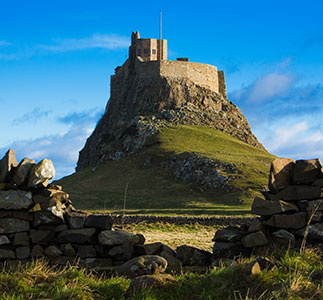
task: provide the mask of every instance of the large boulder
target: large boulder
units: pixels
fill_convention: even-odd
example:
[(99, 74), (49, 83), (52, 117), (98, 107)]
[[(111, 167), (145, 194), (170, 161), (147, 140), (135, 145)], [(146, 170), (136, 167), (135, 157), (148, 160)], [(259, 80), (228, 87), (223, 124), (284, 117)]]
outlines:
[(136, 257), (132, 259), (117, 267), (116, 271), (119, 275), (123, 275), (132, 278), (139, 276), (153, 274), (157, 273), (161, 273), (165, 271), (167, 267), (167, 261), (162, 257), (155, 255), (147, 255)]
[(49, 182), (49, 180), (53, 179), (55, 175), (55, 169), (53, 164), (51, 160), (45, 159), (43, 159), (43, 160), (33, 167), (30, 174), (28, 185), (29, 187), (33, 187), (39, 185), (47, 186)]
[(287, 212), (297, 212), (298, 210), (297, 206), (295, 204), (282, 201), (269, 201), (257, 196), (254, 200), (252, 204), (251, 211), (252, 213), (265, 216), (267, 215), (271, 215), (276, 214)]
[(6, 153), (4, 157), (0, 160), (0, 183), (2, 183), (6, 182), (8, 176), (10, 171), (18, 165), (17, 161), (15, 157), (15, 152), (11, 149), (9, 149)]
[(18, 185), (16, 186), (20, 186), (28, 183), (29, 176), (32, 169), (35, 165), (35, 161), (31, 159), (27, 158), (24, 158), (19, 164), (15, 173), (12, 180), (12, 183)]
[(271, 164), (270, 170), (269, 181), (268, 186), (270, 190), (275, 191), (279, 191), (279, 190), (292, 184), (293, 171), (295, 163), (296, 162), (292, 159), (286, 158), (278, 158), (273, 160)]
[(0, 209), (4, 209), (7, 210), (12, 209), (16, 210), (21, 209), (27, 209), (33, 204), (32, 200), (32, 196), (31, 192), (24, 191), (20, 190), (9, 190), (7, 191), (0, 191)]
[(322, 174), (322, 165), (320, 159), (313, 159), (309, 160), (297, 160), (295, 165), (294, 172), (294, 183), (299, 184), (308, 184), (312, 183), (316, 179), (317, 179), (320, 174)]

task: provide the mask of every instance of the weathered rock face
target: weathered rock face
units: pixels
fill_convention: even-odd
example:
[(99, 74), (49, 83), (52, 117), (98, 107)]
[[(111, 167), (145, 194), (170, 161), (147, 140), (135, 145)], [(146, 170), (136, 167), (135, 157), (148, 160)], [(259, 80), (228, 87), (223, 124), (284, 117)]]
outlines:
[(161, 127), (180, 124), (195, 125), (206, 125), (222, 131), (240, 140), (261, 149), (265, 149), (253, 135), (246, 119), (235, 105), (218, 94), (204, 87), (199, 86), (185, 78), (163, 77), (139, 78), (130, 67), (129, 73), (117, 93), (113, 93), (107, 105), (106, 111), (93, 133), (88, 139), (84, 148), (80, 153), (77, 170), (101, 163), (111, 159), (118, 159), (130, 153), (136, 152), (151, 142), (153, 136), (157, 134)]

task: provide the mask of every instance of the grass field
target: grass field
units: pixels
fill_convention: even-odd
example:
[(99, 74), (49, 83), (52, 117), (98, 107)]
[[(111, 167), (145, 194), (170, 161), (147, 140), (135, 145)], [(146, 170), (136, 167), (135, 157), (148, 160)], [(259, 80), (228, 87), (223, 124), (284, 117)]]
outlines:
[[(139, 153), (128, 156), (117, 161), (111, 161), (93, 168), (85, 169), (62, 179), (57, 183), (62, 185), (64, 190), (70, 194), (74, 206), (81, 209), (118, 211), (125, 206), (128, 213), (180, 214), (195, 215), (199, 214), (212, 215), (220, 215), (224, 214), (241, 215), (248, 213), (252, 199), (267, 183), (269, 167), (274, 156), (266, 152), (253, 147), (215, 129), (199, 126), (183, 126), (162, 129), (153, 145), (144, 149)], [(234, 192), (210, 191), (201, 192), (196, 184), (188, 183), (169, 177), (165, 170), (161, 168), (160, 163), (175, 154), (179, 154), (184, 152), (194, 152), (201, 156), (213, 158), (222, 162), (234, 164), (237, 170), (235, 174), (230, 175), (230, 184), (235, 190)], [(152, 162), (148, 168), (144, 163), (148, 159)]]

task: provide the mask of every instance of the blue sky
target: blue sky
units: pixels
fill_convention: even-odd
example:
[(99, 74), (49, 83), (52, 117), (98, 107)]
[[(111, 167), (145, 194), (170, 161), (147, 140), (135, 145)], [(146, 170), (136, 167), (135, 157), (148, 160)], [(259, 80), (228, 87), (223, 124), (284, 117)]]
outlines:
[(192, 3), (188, 1), (68, 1), (14, 1), (0, 1), (0, 157), (10, 147), (14, 149), (19, 160), (26, 156), (38, 161), (45, 157), (54, 160), (58, 178), (74, 172), (78, 154), (103, 112), (109, 96), (109, 78), (114, 72), (115, 67), (122, 64), (127, 56), (131, 32), (138, 30), (142, 37), (158, 38), (159, 33), (159, 11), (163, 10), (163, 37), (168, 40), (169, 59), (180, 57), (189, 57), (191, 61), (212, 64), (225, 71), (229, 98), (242, 110), (258, 138), (270, 152), (279, 156), (296, 158), (323, 158), (323, 42), (322, 1), (281, 1), (201, 1)]

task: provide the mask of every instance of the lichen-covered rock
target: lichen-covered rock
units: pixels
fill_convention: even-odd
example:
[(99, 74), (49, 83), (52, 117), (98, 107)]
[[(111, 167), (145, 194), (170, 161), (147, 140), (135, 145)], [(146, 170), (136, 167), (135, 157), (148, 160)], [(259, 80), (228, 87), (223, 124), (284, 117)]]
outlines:
[(12, 209), (16, 210), (21, 209), (27, 209), (33, 204), (32, 200), (32, 196), (31, 192), (20, 190), (15, 190), (1, 191), (0, 189), (0, 209), (4, 209), (7, 210)]
[(0, 238), (0, 245), (3, 245), (10, 244), (10, 241), (6, 235), (1, 235)]
[(42, 184), (43, 186), (47, 186), (49, 182), (49, 180), (53, 179), (55, 175), (55, 169), (53, 164), (51, 160), (45, 159), (43, 159), (43, 160), (33, 167), (30, 173), (28, 185), (29, 187), (33, 187)]
[[(323, 241), (323, 223), (314, 223), (316, 224), (311, 224), (308, 229), (308, 233), (307, 237), (311, 239), (322, 241)], [(306, 233), (306, 229), (305, 227), (296, 232), (297, 235), (300, 236), (304, 237), (305, 231)]]
[(273, 232), (273, 238), (274, 242), (277, 246), (281, 246), (287, 248), (294, 248), (296, 244), (296, 240), (294, 235), (288, 231), (284, 229), (283, 229)]
[(21, 232), (25, 231), (29, 231), (30, 227), (30, 222), (23, 220), (12, 218), (6, 218), (4, 219), (0, 219), (0, 234), (5, 234)]

